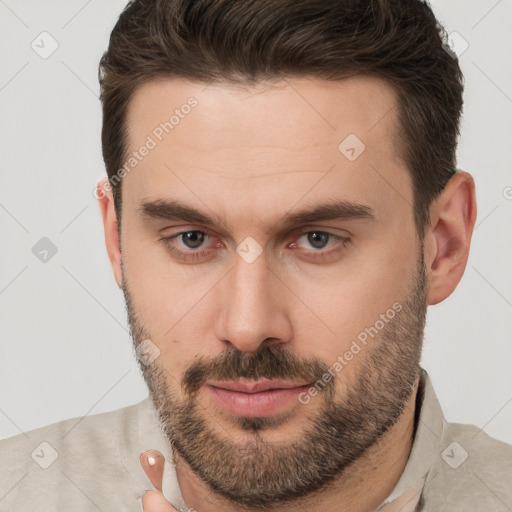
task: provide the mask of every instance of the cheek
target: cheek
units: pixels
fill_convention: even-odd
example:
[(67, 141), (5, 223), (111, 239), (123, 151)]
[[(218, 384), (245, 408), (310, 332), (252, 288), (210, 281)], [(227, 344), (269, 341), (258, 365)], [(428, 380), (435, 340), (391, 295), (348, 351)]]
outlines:
[(337, 275), (328, 280), (304, 279), (297, 283), (298, 294), (306, 308), (302, 305), (298, 306), (295, 331), (303, 344), (297, 342), (297, 348), (301, 347), (318, 357), (329, 366), (333, 365), (339, 356), (349, 363), (343, 371), (349, 374), (360, 365), (351, 361), (361, 361), (368, 357), (370, 353), (367, 348), (378, 339), (383, 328), (393, 321), (396, 309), (408, 294), (416, 262), (415, 248), (404, 244), (398, 239), (394, 244), (383, 245), (382, 241), (359, 251), (358, 256), (346, 261), (335, 270)]
[(158, 241), (159, 235), (155, 234), (151, 236), (134, 223), (131, 223), (131, 225), (127, 226), (123, 234), (122, 247), (123, 251), (122, 253), (124, 266), (132, 283), (143, 281), (148, 282), (147, 286), (153, 288), (159, 281), (164, 280), (169, 281), (172, 277), (172, 272), (175, 271), (176, 265), (171, 265), (171, 260), (163, 245)]
[(359, 319), (358, 325), (360, 329), (371, 326), (396, 302), (402, 303), (410, 291), (410, 286), (415, 274), (419, 248), (413, 243), (415, 232), (407, 222), (403, 221), (396, 224), (395, 228), (387, 232), (386, 236), (368, 243), (367, 247), (360, 251), (360, 256), (354, 267), (354, 272), (347, 276), (346, 283), (347, 297), (350, 297), (347, 314)]
[(161, 245), (152, 240), (148, 240), (141, 236), (137, 236), (136, 230), (123, 243), (123, 266), (126, 280), (143, 319), (152, 326), (167, 324), (169, 329), (179, 318), (187, 304), (187, 298), (194, 293), (191, 283), (190, 276), (185, 276), (179, 265), (173, 263)]
[[(205, 352), (204, 341), (211, 338), (211, 329), (214, 324), (215, 315), (213, 299), (212, 288), (219, 279), (217, 273), (212, 271), (206, 272), (192, 266), (183, 266), (171, 261), (162, 248), (151, 242), (139, 241), (134, 237), (126, 242), (123, 252), (124, 267), (126, 278), (130, 293), (134, 302), (137, 319), (147, 332), (151, 340), (160, 350), (161, 365), (180, 380), (184, 372), (198, 355)], [(169, 385), (174, 387), (176, 383), (169, 381)]]

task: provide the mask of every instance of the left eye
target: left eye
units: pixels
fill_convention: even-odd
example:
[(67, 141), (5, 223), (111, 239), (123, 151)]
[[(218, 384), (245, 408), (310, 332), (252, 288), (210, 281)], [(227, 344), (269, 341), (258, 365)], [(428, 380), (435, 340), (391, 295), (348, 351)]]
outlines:
[(313, 248), (318, 249), (324, 249), (330, 240), (340, 240), (342, 237), (335, 235), (331, 233), (319, 231), (310, 231), (300, 235), (298, 239), (305, 238), (308, 244), (310, 244)]
[(200, 231), (189, 231), (181, 233), (176, 237), (181, 237), (181, 240), (185, 245), (188, 249), (195, 249), (199, 248), (204, 241), (205, 236), (209, 236), (204, 232)]

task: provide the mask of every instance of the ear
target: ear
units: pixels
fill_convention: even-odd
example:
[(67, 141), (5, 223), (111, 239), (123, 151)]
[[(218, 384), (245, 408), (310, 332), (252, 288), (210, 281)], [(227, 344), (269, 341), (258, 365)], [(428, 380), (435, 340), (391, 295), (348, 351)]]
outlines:
[(428, 283), (427, 288), (427, 305), (434, 305), (446, 299), (455, 289), (463, 275), (468, 259), (471, 239), (476, 217), (476, 208), (475, 185), (472, 177), (468, 172), (458, 171), (448, 182), (439, 196), (432, 204), (430, 210), (431, 225), (426, 232), (424, 243), (425, 249), (425, 260)]
[(96, 184), (95, 196), (98, 200), (100, 211), (104, 226), (105, 241), (108, 255), (111, 263), (115, 278), (119, 288), (122, 288), (123, 279), (122, 279), (121, 256), (120, 240), (118, 234), (118, 223), (114, 205), (112, 189), (111, 185), (107, 178), (103, 178)]

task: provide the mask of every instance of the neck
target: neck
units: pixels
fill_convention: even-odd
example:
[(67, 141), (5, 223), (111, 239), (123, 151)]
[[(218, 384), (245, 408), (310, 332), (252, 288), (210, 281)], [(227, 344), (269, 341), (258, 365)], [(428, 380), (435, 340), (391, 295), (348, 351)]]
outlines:
[[(349, 511), (370, 512), (375, 510), (393, 490), (403, 472), (411, 451), (413, 439), (416, 396), (419, 382), (418, 377), (406, 407), (399, 420), (391, 429), (360, 458), (354, 462), (331, 484), (311, 495), (289, 503), (276, 505), (264, 510), (275, 512), (288, 512), (299, 510), (330, 512), (342, 512)], [(214, 493), (189, 467), (175, 452), (174, 460), (178, 482), (183, 498), (190, 509), (200, 512), (240, 512), (241, 507), (228, 502)]]

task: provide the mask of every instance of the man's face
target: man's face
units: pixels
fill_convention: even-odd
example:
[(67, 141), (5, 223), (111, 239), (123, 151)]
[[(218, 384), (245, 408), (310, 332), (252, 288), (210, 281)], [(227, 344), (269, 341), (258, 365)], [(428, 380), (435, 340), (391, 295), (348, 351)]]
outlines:
[[(426, 308), (423, 252), (414, 227), (412, 181), (393, 141), (398, 129), (395, 96), (391, 86), (375, 78), (354, 77), (341, 82), (291, 79), (250, 89), (168, 80), (143, 85), (133, 96), (128, 113), (128, 153), (145, 154), (123, 179), (121, 236), (123, 284), (134, 342), (160, 350), (158, 358), (141, 368), (173, 450), (218, 494), (247, 507), (265, 506), (297, 498), (322, 487), (373, 445), (399, 419), (417, 377)], [(289, 219), (294, 215), (332, 203), (360, 205), (333, 216)], [(255, 393), (226, 390), (233, 381), (249, 385), (274, 379), (274, 390)], [(168, 202), (191, 208), (215, 220), (210, 224), (199, 218), (169, 215), (183, 210), (161, 207)], [(161, 127), (177, 109), (171, 126)]]

